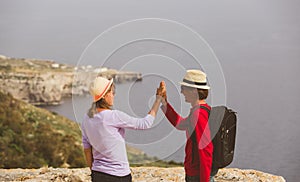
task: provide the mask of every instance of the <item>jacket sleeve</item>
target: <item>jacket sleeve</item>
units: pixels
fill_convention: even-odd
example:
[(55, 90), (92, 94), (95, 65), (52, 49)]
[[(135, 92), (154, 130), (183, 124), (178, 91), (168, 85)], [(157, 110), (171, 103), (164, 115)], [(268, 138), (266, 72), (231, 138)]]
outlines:
[(179, 130), (186, 130), (188, 126), (188, 119), (186, 118), (182, 118), (173, 108), (168, 102), (166, 108), (165, 106), (161, 106), (161, 108), (165, 115), (172, 125), (178, 129)]

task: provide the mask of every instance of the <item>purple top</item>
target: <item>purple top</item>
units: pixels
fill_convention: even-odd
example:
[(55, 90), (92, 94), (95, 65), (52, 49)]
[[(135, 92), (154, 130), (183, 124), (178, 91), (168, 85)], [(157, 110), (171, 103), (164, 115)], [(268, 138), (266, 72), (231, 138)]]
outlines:
[(93, 154), (93, 159), (92, 170), (98, 171), (117, 176), (124, 176), (130, 174), (129, 162), (128, 162), (124, 138), (125, 134), (125, 128), (138, 129), (145, 129), (150, 128), (154, 121), (154, 117), (148, 114), (145, 118), (135, 118), (130, 116), (123, 112), (116, 110), (105, 110), (98, 113), (92, 118), (90, 118), (86, 115), (83, 122), (81, 126), (82, 130), (82, 139), (84, 148), (92, 148)]

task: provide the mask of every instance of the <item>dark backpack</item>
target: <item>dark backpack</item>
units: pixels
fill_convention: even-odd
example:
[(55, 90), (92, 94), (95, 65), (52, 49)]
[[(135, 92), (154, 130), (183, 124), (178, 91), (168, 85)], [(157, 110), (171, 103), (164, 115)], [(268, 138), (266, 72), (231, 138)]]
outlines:
[[(213, 143), (214, 148), (213, 153), (213, 159), (212, 168), (214, 169), (223, 168), (229, 165), (233, 160), (235, 144), (237, 119), (236, 112), (224, 106), (218, 106), (214, 107), (210, 110), (204, 106), (200, 106), (201, 109), (205, 109), (209, 115), (209, 124), (211, 136)], [(195, 133), (193, 132), (191, 136), (192, 141), (197, 145)], [(193, 148), (194, 150), (194, 145)]]

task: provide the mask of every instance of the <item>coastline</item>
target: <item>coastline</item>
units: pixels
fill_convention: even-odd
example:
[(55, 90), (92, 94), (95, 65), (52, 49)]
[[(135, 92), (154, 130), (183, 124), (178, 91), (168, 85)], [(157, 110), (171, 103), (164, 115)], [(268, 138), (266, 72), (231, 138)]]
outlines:
[(113, 78), (115, 83), (122, 83), (138, 81), (142, 81), (142, 73), (116, 70), (103, 67), (92, 67), (91, 65), (81, 66), (77, 66), (61, 64), (51, 60), (43, 60), (19, 58), (12, 58), (0, 55), (0, 90), (10, 93), (16, 98), (34, 105), (60, 105), (63, 98), (72, 96), (73, 95), (85, 95), (89, 93), (89, 89), (90, 81), (97, 76), (102, 76), (110, 79)]

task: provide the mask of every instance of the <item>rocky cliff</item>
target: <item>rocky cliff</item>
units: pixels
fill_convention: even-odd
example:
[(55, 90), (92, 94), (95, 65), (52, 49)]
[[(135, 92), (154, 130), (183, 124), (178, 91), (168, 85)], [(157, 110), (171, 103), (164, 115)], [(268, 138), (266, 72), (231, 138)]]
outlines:
[(81, 133), (78, 124), (70, 120), (59, 115), (18, 100), (13, 98), (10, 94), (5, 94), (0, 91), (0, 168), (14, 168), (18, 167), (27, 168), (38, 168), (46, 165), (58, 167), (85, 167), (85, 162), (81, 141)]
[[(60, 181), (77, 182), (90, 181), (90, 170), (87, 168), (67, 169), (59, 168), (49, 168), (46, 167), (38, 169), (0, 169), (0, 181), (32, 181), (30, 182), (39, 181)], [(185, 175), (182, 167), (167, 168), (149, 167), (131, 167), (133, 182), (184, 182)], [(285, 182), (285, 179), (283, 177), (261, 172), (254, 170), (244, 170), (233, 168), (226, 168), (220, 170), (216, 176), (215, 179), (216, 182)]]
[(0, 90), (11, 93), (15, 98), (20, 99), (35, 105), (52, 105), (59, 104), (63, 97), (67, 97), (73, 94), (78, 95), (87, 94), (89, 85), (91, 80), (98, 75), (104, 76), (110, 78), (114, 78), (116, 83), (121, 83), (129, 81), (141, 80), (141, 74), (133, 72), (122, 72), (114, 70), (110, 70), (105, 68), (94, 68), (90, 66), (86, 66), (76, 67), (64, 64), (59, 64), (53, 61), (29, 59), (21, 59), (9, 58), (4, 56), (0, 56)]

